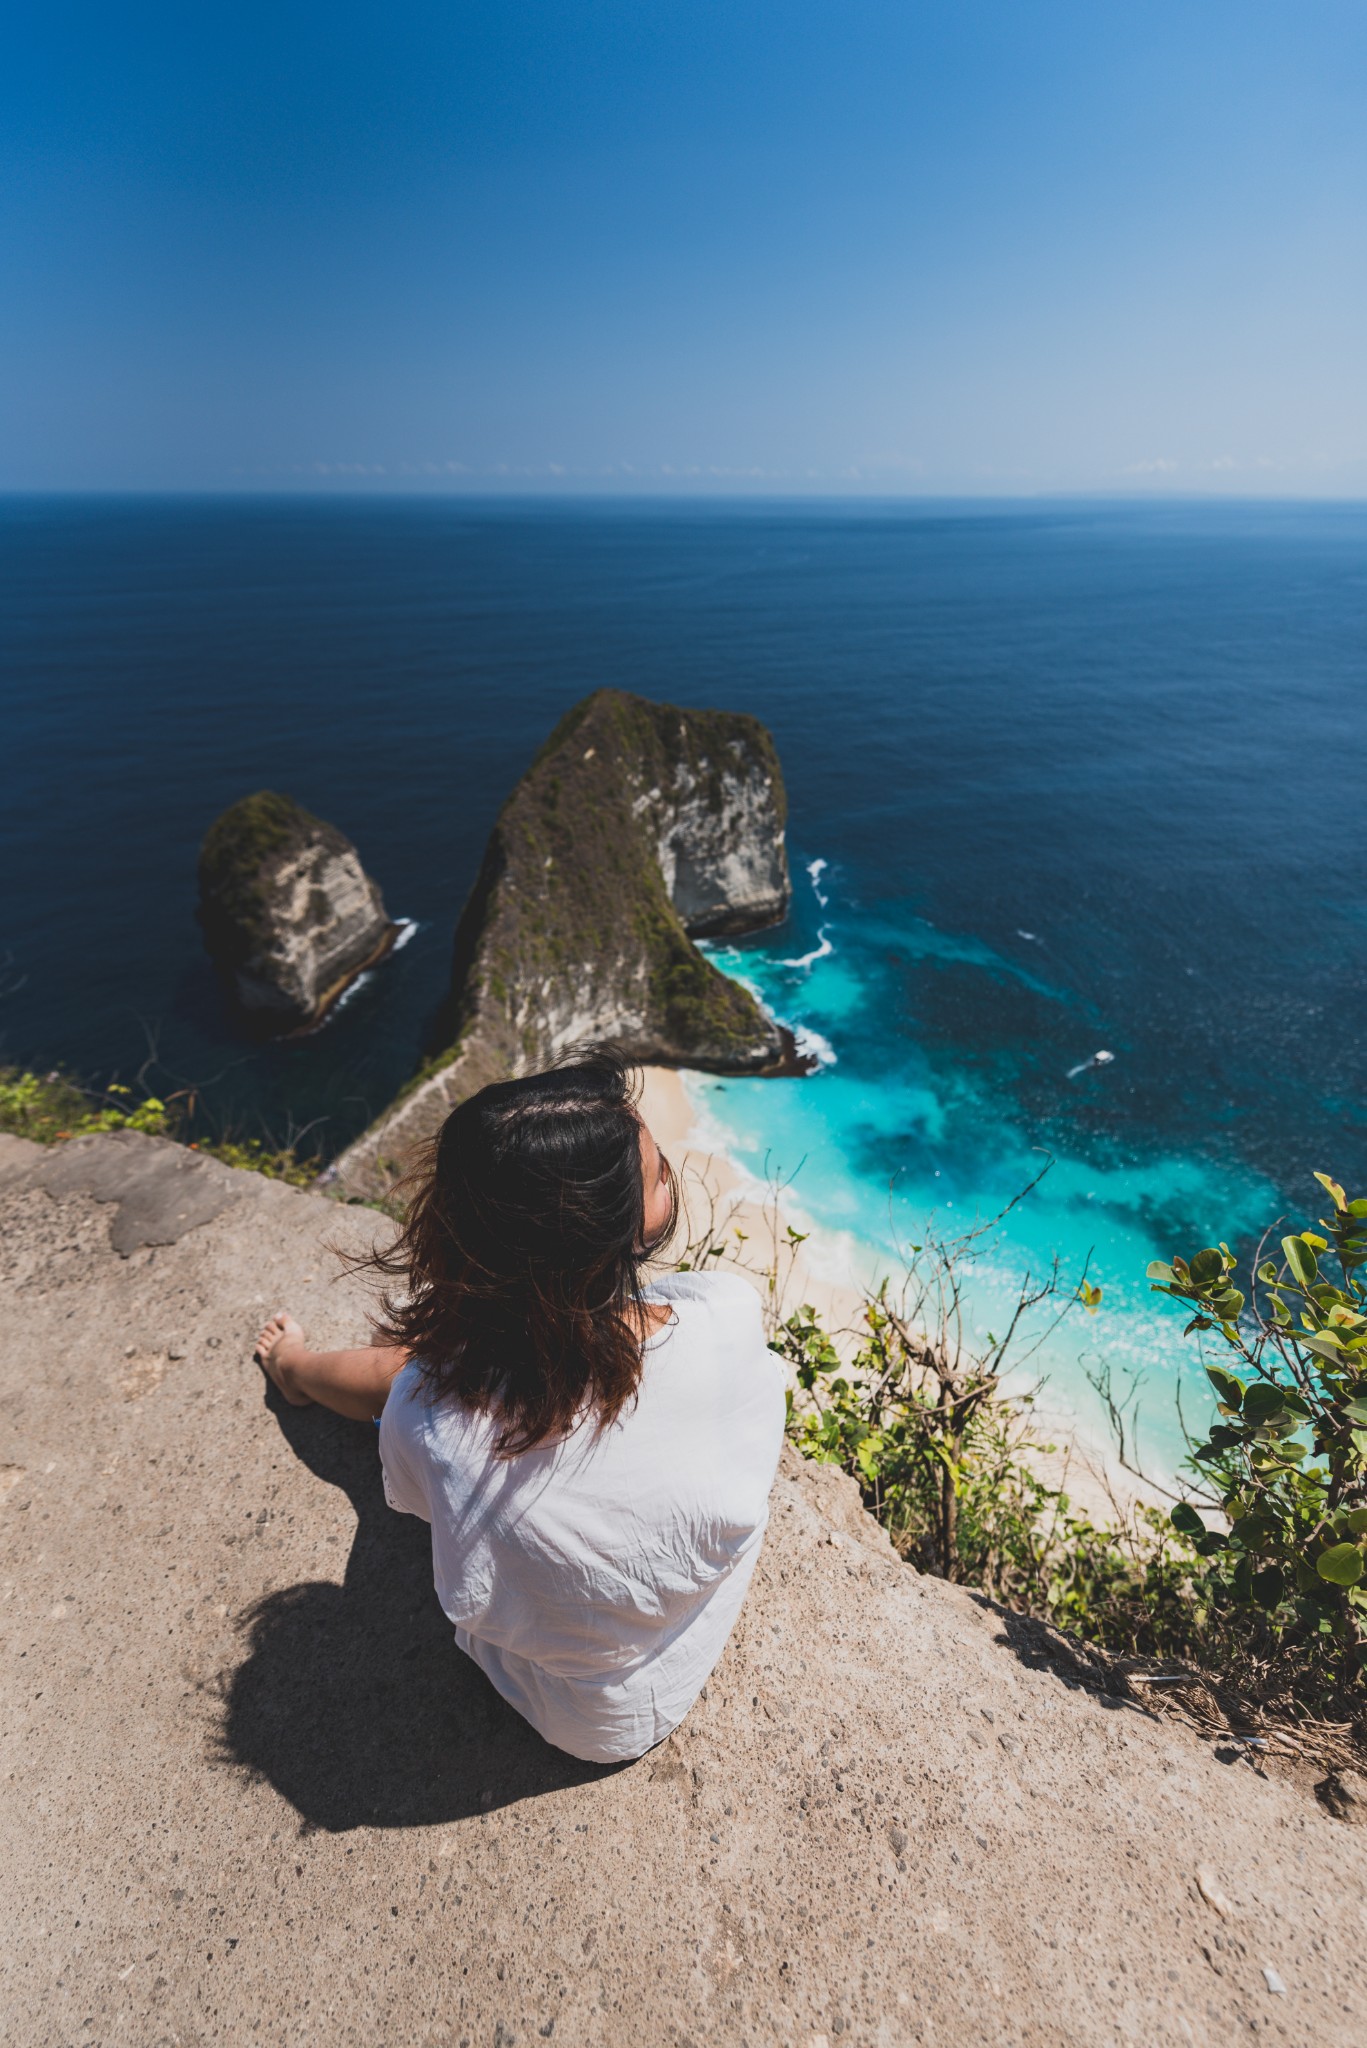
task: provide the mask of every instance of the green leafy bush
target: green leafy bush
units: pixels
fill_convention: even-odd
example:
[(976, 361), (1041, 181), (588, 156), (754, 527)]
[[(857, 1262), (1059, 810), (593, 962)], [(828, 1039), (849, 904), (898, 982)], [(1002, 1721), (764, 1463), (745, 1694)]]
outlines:
[(889, 1306), (885, 1289), (864, 1304), (865, 1333), (845, 1360), (809, 1306), (782, 1323), (772, 1346), (793, 1366), (799, 1392), (789, 1397), (789, 1435), (803, 1454), (849, 1472), (900, 1552), (920, 1569), (985, 1591), (1007, 1607), (1052, 1621), (1076, 1635), (1134, 1655), (1189, 1655), (1209, 1620), (1209, 1603), (1194, 1547), (1156, 1510), (1143, 1506), (1101, 1528), (1044, 1474), (1055, 1447), (1042, 1440), (1033, 1423), (1031, 1399), (1002, 1396), (997, 1375), (979, 1359), (950, 1368)]
[(89, 1111), (89, 1101), (77, 1087), (55, 1072), (42, 1077), (25, 1070), (8, 1067), (0, 1068), (0, 1130), (44, 1144), (69, 1135)]
[(971, 1583), (1037, 1581), (1040, 1552), (1032, 1539), (1041, 1514), (1056, 1497), (1022, 1462), (1024, 1410), (997, 1397), (997, 1376), (974, 1366), (952, 1372), (888, 1305), (886, 1287), (864, 1304), (865, 1333), (846, 1364), (810, 1307), (805, 1306), (783, 1323), (774, 1347), (788, 1360), (809, 1403), (800, 1407), (790, 1392), (790, 1435), (808, 1457), (840, 1465), (858, 1479), (873, 1509), (903, 1553), (938, 1575)]
[(1220, 1413), (1192, 1446), (1191, 1477), (1204, 1484), (1204, 1516), (1190, 1499), (1170, 1511), (1117, 1498), (1098, 1524), (1049, 1478), (1052, 1447), (1039, 1437), (1030, 1397), (1006, 1397), (1000, 1383), (1013, 1347), (1033, 1348), (1031, 1310), (1095, 1308), (1098, 1292), (1084, 1277), (1073, 1295), (1051, 1274), (1042, 1286), (1026, 1282), (1004, 1339), (969, 1342), (961, 1292), (982, 1231), (955, 1243), (913, 1247), (902, 1307), (893, 1306), (886, 1286), (865, 1300), (861, 1326), (838, 1344), (808, 1305), (778, 1321), (770, 1343), (793, 1367), (788, 1432), (803, 1454), (849, 1472), (902, 1554), (921, 1569), (977, 1588), (1016, 1611), (1041, 1618), (1110, 1653), (1183, 1660), (1279, 1710), (1362, 1714), (1367, 1593), (1367, 1202), (1350, 1202), (1337, 1184), (1320, 1175), (1335, 1210), (1322, 1229), (1283, 1240), (1281, 1262), (1255, 1255), (1251, 1305), (1235, 1283), (1236, 1261), (1226, 1245), (1149, 1269), (1155, 1285), (1194, 1308), (1188, 1331), (1217, 1334), (1239, 1367), (1208, 1366)]
[(197, 1141), (191, 1148), (207, 1153), (230, 1166), (259, 1173), (268, 1178), (281, 1180), (292, 1186), (311, 1187), (318, 1171), (316, 1162), (299, 1159), (291, 1148), (273, 1148), (256, 1139), (236, 1140)]
[(1193, 1309), (1185, 1333), (1218, 1338), (1232, 1364), (1206, 1363), (1219, 1414), (1193, 1452), (1193, 1474), (1203, 1480), (1202, 1503), (1218, 1509), (1226, 1527), (1209, 1527), (1195, 1503), (1184, 1500), (1172, 1510), (1172, 1523), (1207, 1561), (1229, 1603), (1258, 1615), (1270, 1643), (1300, 1650), (1335, 1684), (1360, 1684), (1367, 1661), (1367, 1264), (1367, 1199), (1349, 1200), (1338, 1181), (1316, 1174), (1333, 1207), (1329, 1219), (1280, 1240), (1281, 1259), (1266, 1256), (1269, 1232), (1253, 1257), (1247, 1292), (1236, 1284), (1238, 1262), (1225, 1243), (1147, 1269), (1155, 1288)]
[(0, 1070), (0, 1129), (43, 1143), (122, 1129), (132, 1129), (151, 1135), (168, 1135), (173, 1118), (167, 1104), (155, 1096), (136, 1097), (130, 1087), (112, 1082), (99, 1100), (94, 1098), (69, 1078), (55, 1071), (43, 1077), (26, 1070), (7, 1067)]

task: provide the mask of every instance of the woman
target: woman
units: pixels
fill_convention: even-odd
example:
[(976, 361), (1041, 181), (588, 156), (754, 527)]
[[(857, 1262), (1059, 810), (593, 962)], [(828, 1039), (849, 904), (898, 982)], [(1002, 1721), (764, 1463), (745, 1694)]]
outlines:
[(372, 1262), (405, 1291), (386, 1297), (374, 1347), (334, 1353), (311, 1353), (296, 1322), (282, 1312), (261, 1331), (257, 1356), (287, 1402), (318, 1402), (348, 1417), (376, 1417), (388, 1503), (431, 1523), (436, 1592), (464, 1649), (503, 1695), (548, 1741), (578, 1757), (605, 1762), (636, 1758), (680, 1724), (722, 1651), (757, 1561), (784, 1424), (783, 1374), (765, 1344), (756, 1294), (736, 1275), (645, 1273), (674, 1230), (678, 1200), (672, 1171), (636, 1110), (629, 1071), (613, 1054), (598, 1050), (526, 1079), (492, 1084), (458, 1106), (445, 1122), (394, 1247)]

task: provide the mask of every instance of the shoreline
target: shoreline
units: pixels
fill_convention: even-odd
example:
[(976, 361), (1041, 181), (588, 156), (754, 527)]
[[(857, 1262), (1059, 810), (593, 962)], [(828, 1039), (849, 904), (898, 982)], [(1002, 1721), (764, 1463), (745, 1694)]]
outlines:
[(400, 933), (404, 928), (404, 920), (390, 920), (373, 950), (354, 967), (328, 985), (308, 1021), (281, 1036), (279, 1041), (286, 1043), (309, 1038), (324, 1028), (348, 993), (354, 988), (361, 978), (384, 960), (396, 949)]
[(642, 1068), (641, 1112), (678, 1177), (682, 1202), (681, 1227), (673, 1247), (743, 1234), (759, 1261), (769, 1257), (778, 1268), (779, 1290), (771, 1294), (764, 1265), (748, 1265), (740, 1257), (724, 1263), (752, 1283), (766, 1310), (766, 1328), (800, 1305), (811, 1304), (833, 1334), (853, 1329), (864, 1299), (852, 1273), (846, 1283), (817, 1271), (802, 1245), (790, 1251), (786, 1239), (788, 1220), (781, 1201), (758, 1199), (752, 1177), (723, 1151), (711, 1149), (698, 1131), (698, 1120), (680, 1069), (649, 1066)]
[[(837, 1235), (809, 1222), (804, 1244), (790, 1250), (786, 1234), (789, 1224), (781, 1193), (760, 1198), (752, 1175), (703, 1135), (681, 1069), (643, 1066), (640, 1110), (679, 1178), (684, 1213), (675, 1247), (742, 1233), (757, 1263), (728, 1259), (724, 1264), (753, 1284), (766, 1312), (766, 1333), (798, 1306), (811, 1305), (837, 1345), (857, 1337), (865, 1292), (854, 1269), (857, 1247), (852, 1239), (843, 1247)], [(1033, 1427), (1057, 1448), (1032, 1454), (1030, 1462), (1047, 1484), (1066, 1489), (1072, 1505), (1101, 1525), (1139, 1504), (1164, 1505), (1164, 1497), (1123, 1467), (1081, 1429), (1075, 1418), (1049, 1405), (1046, 1386), (1034, 1402)], [(769, 1262), (776, 1268), (777, 1289), (772, 1293), (766, 1280)]]

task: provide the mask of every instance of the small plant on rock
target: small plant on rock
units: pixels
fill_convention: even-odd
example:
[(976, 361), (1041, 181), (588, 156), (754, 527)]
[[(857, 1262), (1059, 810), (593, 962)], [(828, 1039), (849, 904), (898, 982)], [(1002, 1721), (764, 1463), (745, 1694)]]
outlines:
[(267, 1178), (279, 1180), (296, 1187), (307, 1188), (312, 1186), (317, 1176), (317, 1163), (299, 1158), (291, 1147), (272, 1147), (256, 1139), (198, 1141), (193, 1148), (237, 1169), (257, 1172)]
[(197, 1098), (193, 1091), (180, 1090), (166, 1098), (137, 1092), (125, 1083), (111, 1082), (101, 1091), (89, 1090), (57, 1071), (43, 1076), (24, 1069), (0, 1068), (0, 1130), (47, 1145), (108, 1132), (131, 1131), (190, 1143), (190, 1148), (234, 1166), (300, 1187), (312, 1186), (317, 1170), (316, 1162), (299, 1157), (293, 1145), (273, 1146), (256, 1139), (208, 1137), (190, 1140)]
[(168, 1134), (173, 1116), (166, 1102), (155, 1096), (136, 1096), (130, 1087), (113, 1081), (97, 1098), (58, 1071), (41, 1076), (28, 1070), (0, 1068), (0, 1129), (44, 1144), (104, 1132), (129, 1129), (156, 1136)]

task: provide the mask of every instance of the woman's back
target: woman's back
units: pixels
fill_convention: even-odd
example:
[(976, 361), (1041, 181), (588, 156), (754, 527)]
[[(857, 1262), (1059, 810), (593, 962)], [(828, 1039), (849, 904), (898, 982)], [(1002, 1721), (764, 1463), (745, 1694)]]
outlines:
[(384, 1410), (380, 1440), (389, 1503), (431, 1522), (436, 1591), (463, 1647), (499, 1690), (550, 1742), (578, 1756), (606, 1761), (639, 1755), (679, 1723), (715, 1663), (742, 1602), (762, 1540), (784, 1421), (784, 1380), (777, 1360), (764, 1343), (757, 1297), (734, 1275), (672, 1275), (651, 1287), (651, 1297), (672, 1309), (671, 1322), (646, 1343), (638, 1397), (598, 1435), (589, 1424), (560, 1440), (505, 1459), (497, 1456), (498, 1417), (432, 1398), (415, 1363), (399, 1374)]
[(461, 1644), (503, 1696), (549, 1741), (582, 1758), (614, 1762), (643, 1754), (681, 1721), (722, 1649), (755, 1566), (782, 1435), (785, 1401), (779, 1365), (764, 1343), (757, 1296), (737, 1275), (676, 1275), (652, 1286), (647, 1276), (678, 1222), (678, 1189), (671, 1167), (637, 1110), (634, 1075), (616, 1050), (587, 1048), (544, 1072), (492, 1082), (455, 1105), (410, 1181), (401, 1229), (365, 1263), (403, 1288), (385, 1299), (372, 1348), (315, 1354), (286, 1314), (262, 1330), (258, 1354), (286, 1398), (382, 1419), (380, 1444), (390, 1505), (430, 1522), (436, 1589)]

